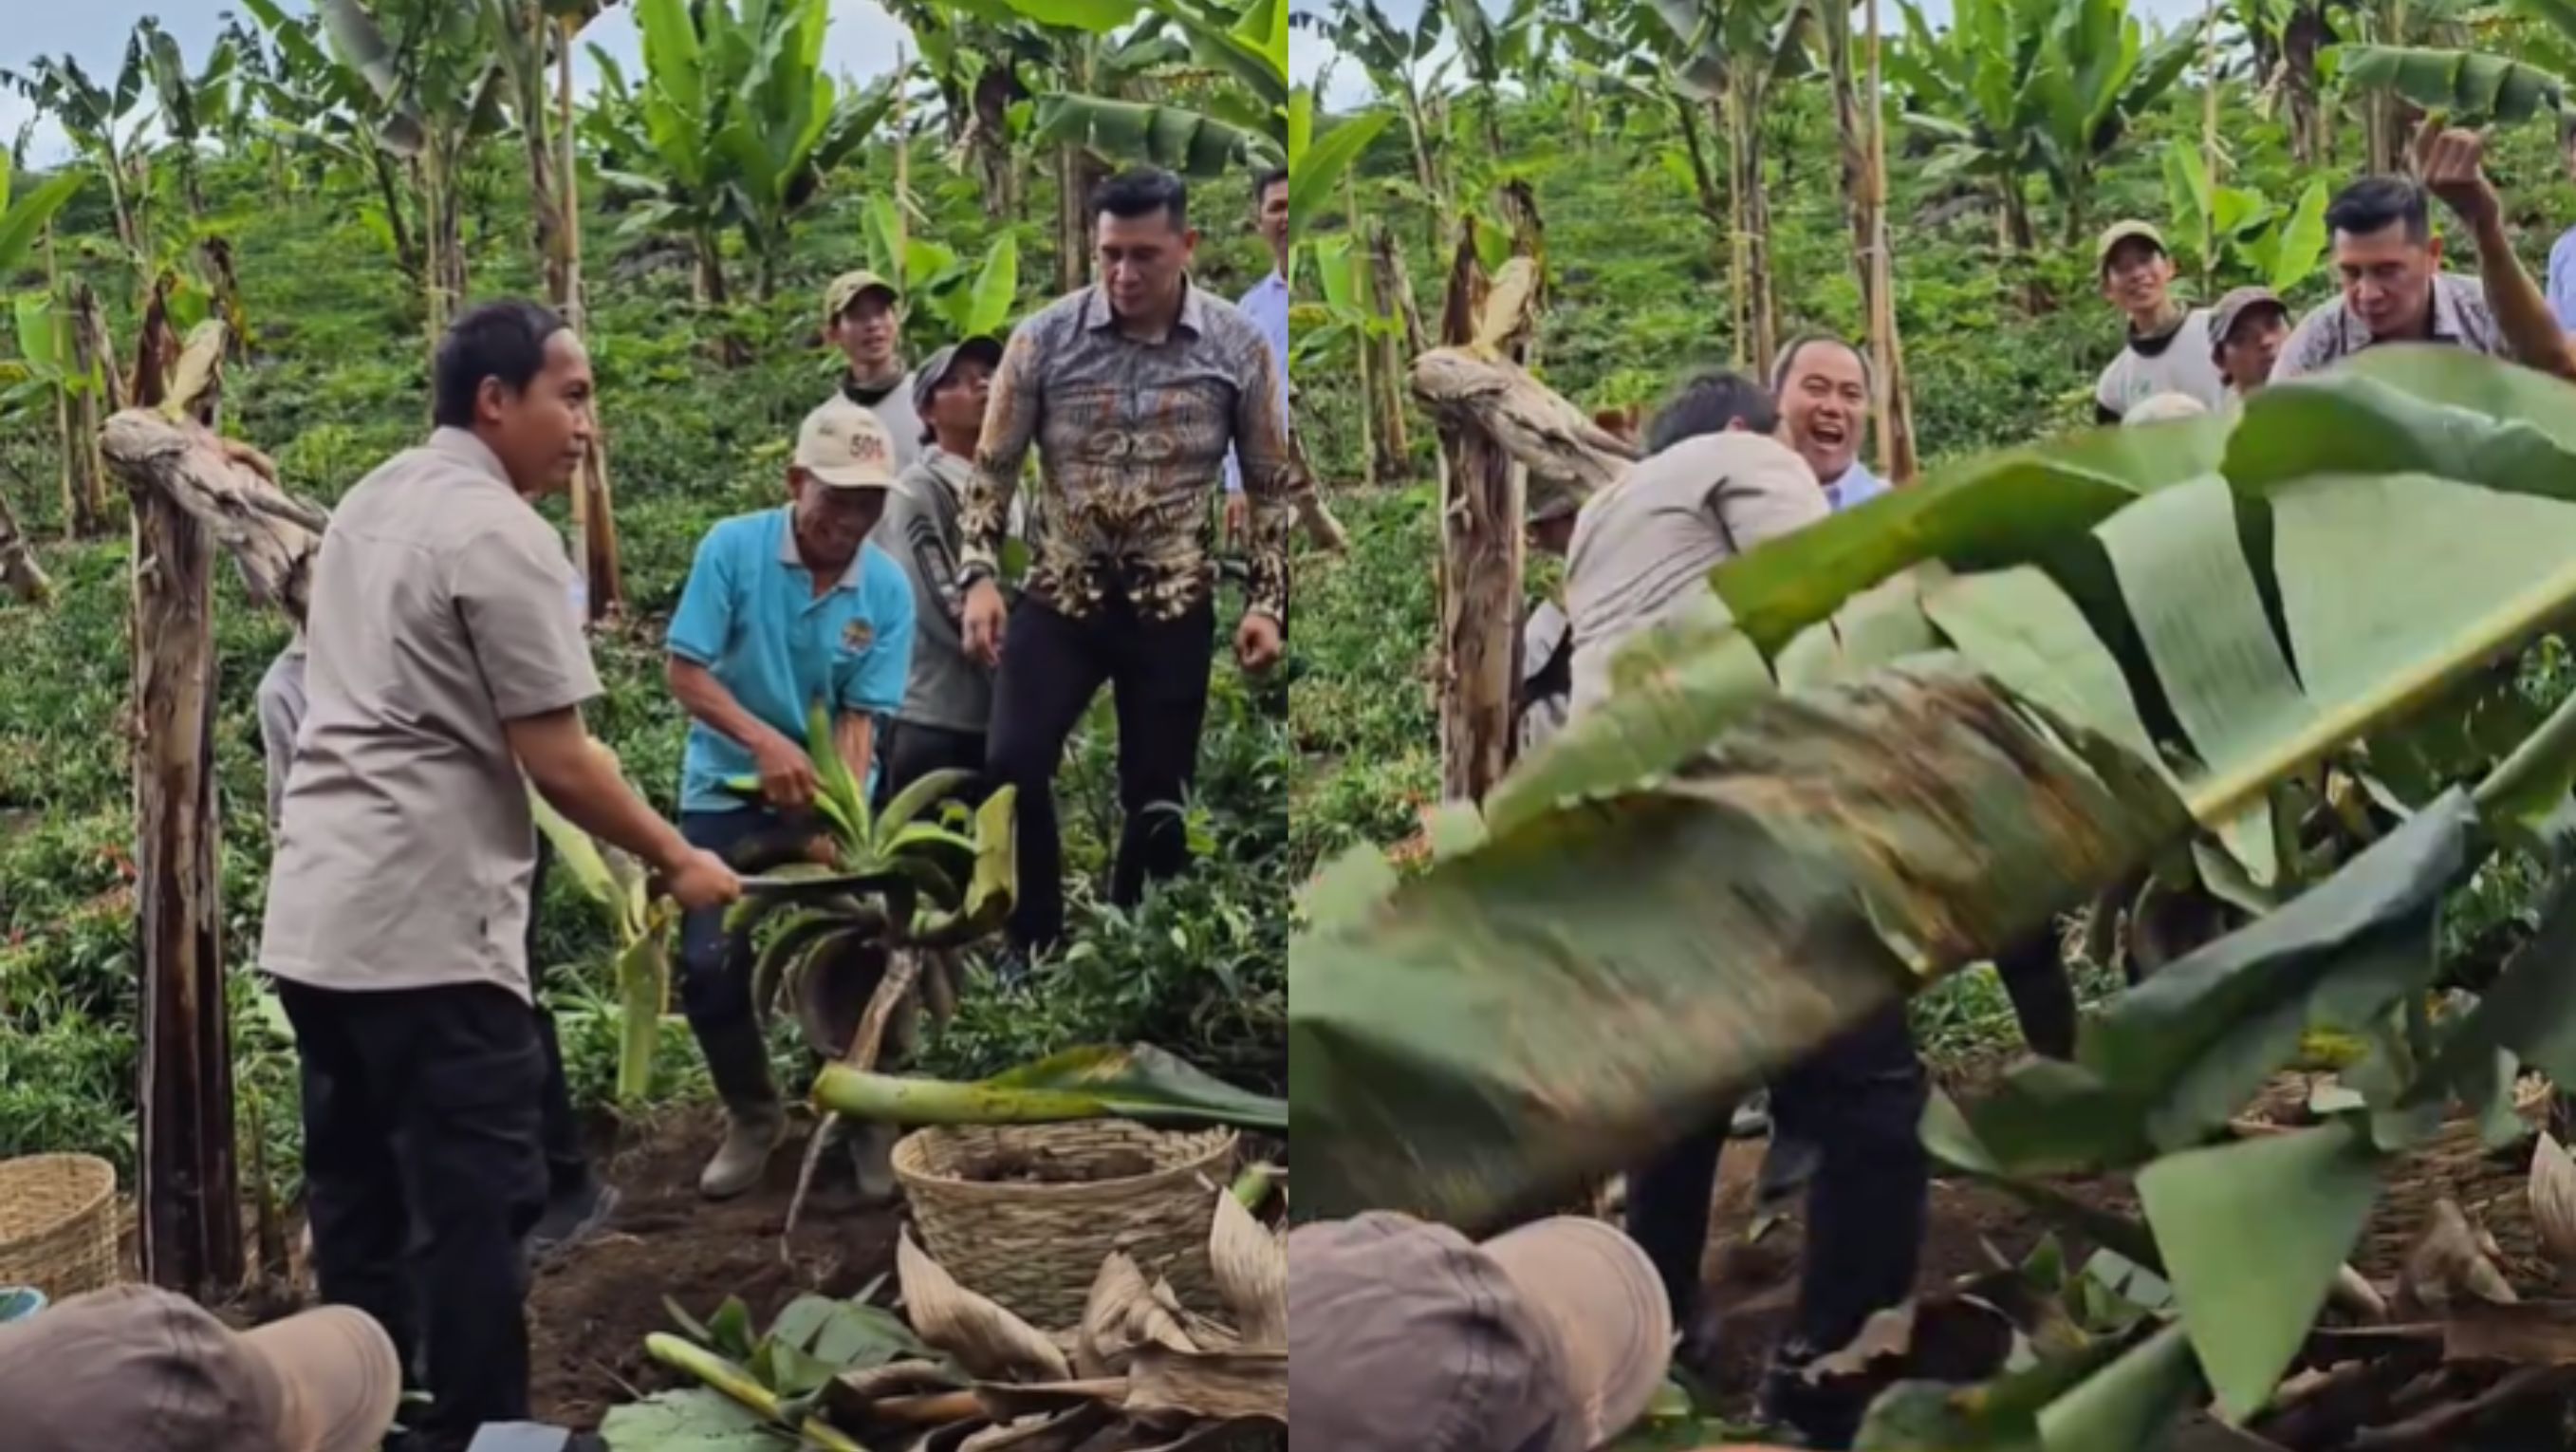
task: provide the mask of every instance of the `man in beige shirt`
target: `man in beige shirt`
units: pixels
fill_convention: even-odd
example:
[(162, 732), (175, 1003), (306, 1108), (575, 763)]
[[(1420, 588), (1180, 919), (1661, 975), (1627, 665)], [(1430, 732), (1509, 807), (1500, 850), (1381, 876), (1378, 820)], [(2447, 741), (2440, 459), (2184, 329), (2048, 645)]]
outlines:
[(315, 568), (308, 635), (308, 704), (280, 817), (259, 965), (276, 979), (301, 1058), (309, 1216), (321, 1299), (362, 1308), (384, 1326), (434, 1398), (412, 1429), (421, 1452), (456, 1452), (486, 1423), (528, 1416), (525, 1237), (546, 1200), (537, 1097), (545, 1067), (533, 1018), (525, 942), (535, 850), (530, 785), (573, 823), (649, 863), (684, 907), (703, 908), (736, 898), (740, 883), (720, 859), (691, 847), (635, 794), (587, 736), (579, 707), (600, 690), (573, 607), (579, 585), (558, 537), (530, 501), (567, 483), (592, 437), (592, 377), (582, 344), (552, 312), (521, 301), (477, 307), (452, 324), (435, 357), (432, 437), (362, 479), (335, 509)]

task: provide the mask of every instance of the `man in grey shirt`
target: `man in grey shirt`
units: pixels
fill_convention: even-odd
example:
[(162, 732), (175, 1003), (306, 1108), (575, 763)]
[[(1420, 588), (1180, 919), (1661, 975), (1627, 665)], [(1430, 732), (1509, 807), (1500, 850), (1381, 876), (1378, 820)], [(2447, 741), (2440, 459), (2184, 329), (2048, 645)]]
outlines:
[(530, 786), (575, 825), (638, 856), (686, 909), (733, 900), (741, 885), (721, 859), (692, 848), (633, 792), (585, 732), (580, 706), (600, 691), (573, 604), (578, 583), (559, 538), (530, 501), (569, 482), (592, 436), (590, 368), (582, 344), (551, 311), (509, 301), (472, 309), (450, 326), (433, 363), (433, 436), (362, 479), (336, 507), (315, 567), (307, 626), (309, 699), (280, 813), (260, 954), (293, 1026), (301, 1068), (309, 1222), (321, 1299), (364, 1309), (389, 1331), (407, 1367), (416, 1348), (431, 1402), (411, 1428), (417, 1452), (460, 1452), (484, 1422), (525, 1420), (530, 1409), (524, 1238), (543, 1212), (546, 1186), (538, 1104), (544, 1068), (525, 953), (535, 846)]
[(2442, 242), (2431, 230), (2427, 193), (2415, 181), (2399, 175), (2366, 176), (2339, 193), (2325, 213), (2342, 292), (2304, 317), (2283, 347), (2272, 374), (2274, 383), (2315, 373), (2368, 348), (2388, 343), (2427, 342), (2461, 347), (2492, 356), (2512, 355), (2479, 281), (2441, 271)]
[[(953, 769), (981, 775), (992, 711), (994, 670), (965, 651), (962, 636), (962, 594), (957, 583), (961, 544), (960, 501), (974, 479), (974, 452), (982, 428), (992, 375), (1002, 359), (1002, 345), (990, 337), (973, 337), (939, 350), (914, 374), (913, 407), (925, 423), (922, 456), (901, 474), (878, 532), (881, 543), (903, 566), (915, 594), (915, 633), (906, 694), (887, 739), (880, 794), (887, 799), (930, 772)], [(981, 788), (968, 795), (980, 802)]]

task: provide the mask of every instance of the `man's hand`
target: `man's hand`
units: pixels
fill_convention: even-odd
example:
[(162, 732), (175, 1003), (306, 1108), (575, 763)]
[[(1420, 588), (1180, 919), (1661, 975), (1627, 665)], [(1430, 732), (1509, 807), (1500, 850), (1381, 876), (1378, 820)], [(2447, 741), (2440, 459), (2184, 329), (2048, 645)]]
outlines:
[(665, 874), (666, 890), (684, 909), (695, 910), (724, 906), (741, 897), (741, 883), (735, 871), (715, 854), (704, 850), (692, 849)]
[(1248, 673), (1262, 674), (1278, 663), (1283, 654), (1283, 637), (1280, 622), (1265, 613), (1251, 613), (1243, 617), (1235, 637), (1234, 648), (1239, 665)]
[(962, 607), (962, 643), (966, 654), (990, 668), (999, 667), (1007, 612), (998, 586), (990, 576), (983, 576), (970, 586)]
[(792, 810), (805, 807), (812, 802), (820, 786), (814, 765), (804, 751), (783, 735), (772, 730), (754, 747), (753, 756), (765, 798), (775, 807)]
[(1251, 502), (1248, 493), (1236, 492), (1226, 496), (1223, 515), (1225, 535), (1229, 542), (1239, 542), (1248, 536), (1252, 517)]
[(2482, 168), (2484, 137), (2480, 132), (2427, 124), (2419, 133), (2414, 147), (2417, 176), (2426, 189), (2473, 227), (2494, 222), (2501, 217), (2501, 200)]

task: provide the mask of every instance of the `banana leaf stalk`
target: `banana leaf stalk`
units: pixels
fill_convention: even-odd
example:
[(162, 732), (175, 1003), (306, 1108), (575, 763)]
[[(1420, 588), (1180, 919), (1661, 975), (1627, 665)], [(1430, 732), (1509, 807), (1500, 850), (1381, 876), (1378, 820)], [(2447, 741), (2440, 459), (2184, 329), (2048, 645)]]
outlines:
[(1097, 1047), (1074, 1049), (987, 1080), (965, 1083), (863, 1072), (839, 1063), (823, 1069), (812, 1092), (817, 1106), (848, 1118), (918, 1125), (1033, 1124), (1120, 1117), (1154, 1125), (1193, 1126), (1217, 1124), (1278, 1133), (1288, 1130), (1288, 1103), (1239, 1090), (1150, 1045), (1127, 1048)]
[(798, 1422), (787, 1421), (783, 1399), (759, 1383), (747, 1370), (683, 1338), (665, 1333), (651, 1333), (646, 1338), (646, 1351), (653, 1359), (690, 1376), (782, 1428), (791, 1428), (809, 1444), (830, 1452), (868, 1452), (864, 1446), (816, 1418), (807, 1417)]

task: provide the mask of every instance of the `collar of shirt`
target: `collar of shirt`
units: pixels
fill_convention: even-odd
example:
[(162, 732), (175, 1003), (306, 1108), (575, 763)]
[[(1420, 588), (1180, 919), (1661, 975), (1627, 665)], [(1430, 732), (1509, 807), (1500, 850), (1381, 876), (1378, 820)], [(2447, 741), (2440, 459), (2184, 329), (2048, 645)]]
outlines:
[[(792, 505), (778, 509), (780, 542), (778, 557), (782, 564), (810, 573), (799, 549), (794, 530)], [(852, 590), (860, 588), (863, 580), (867, 545), (864, 541), (855, 553), (834, 588)]]
[[(2475, 294), (2466, 280), (2445, 272), (2437, 272), (2433, 278), (2428, 337), (2422, 341), (2456, 344), (2476, 344), (2480, 331), (2469, 310)], [(2382, 342), (2339, 295), (2334, 301), (2344, 353), (2356, 352)]]
[(1864, 465), (1856, 459), (1836, 480), (1822, 486), (1831, 507), (1837, 511), (1852, 507), (1885, 492), (1885, 485)]
[(426, 443), (427, 448), (467, 466), (474, 472), (517, 493), (506, 469), (496, 454), (478, 437), (468, 430), (449, 426), (435, 428)]
[[(1182, 282), (1183, 292), (1181, 306), (1173, 330), (1194, 338), (1204, 336), (1206, 316), (1202, 295), (1193, 282), (1185, 275)], [(1097, 332), (1115, 331), (1120, 325), (1104, 284), (1094, 284), (1085, 299), (1081, 321), (1087, 329)]]

